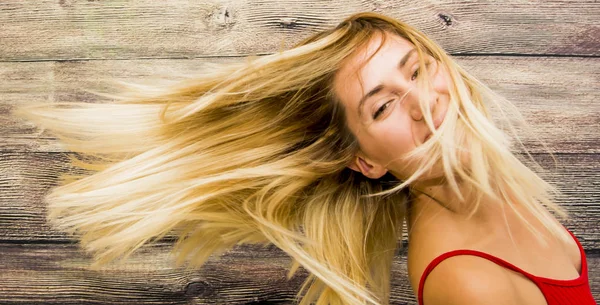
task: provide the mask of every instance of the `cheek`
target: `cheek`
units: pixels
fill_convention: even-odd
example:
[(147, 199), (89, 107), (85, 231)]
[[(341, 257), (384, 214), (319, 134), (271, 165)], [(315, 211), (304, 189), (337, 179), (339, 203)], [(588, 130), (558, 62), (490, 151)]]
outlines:
[(376, 159), (380, 162), (385, 163), (398, 158), (403, 154), (408, 152), (414, 148), (415, 146), (413, 139), (411, 127), (406, 122), (406, 120), (392, 115), (387, 118), (377, 126), (371, 129), (368, 141), (363, 145), (365, 153), (366, 153)]
[(436, 66), (437, 70), (435, 73), (433, 80), (433, 85), (436, 90), (436, 91), (441, 92), (447, 93), (448, 91), (448, 84), (449, 86), (448, 80), (450, 79), (445, 68), (437, 62)]
[(405, 123), (395, 122), (394, 126), (390, 126), (383, 133), (384, 141), (389, 158), (396, 158), (403, 154), (408, 152), (412, 150), (415, 146), (411, 128), (411, 126)]

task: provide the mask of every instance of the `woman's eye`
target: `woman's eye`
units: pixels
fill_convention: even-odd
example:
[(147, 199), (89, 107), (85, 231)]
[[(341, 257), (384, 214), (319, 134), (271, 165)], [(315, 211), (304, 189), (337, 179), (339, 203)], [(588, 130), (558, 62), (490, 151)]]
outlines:
[[(414, 81), (417, 77), (420, 71), (420, 67), (418, 68), (417, 68), (411, 77), (411, 81), (412, 80)], [(430, 62), (426, 62), (424, 66), (428, 68), (430, 64)]]
[(418, 75), (419, 69), (418, 67), (413, 74), (411, 78), (411, 80), (412, 80), (414, 81)]
[(389, 106), (389, 104), (394, 100), (390, 100), (378, 108), (378, 109), (373, 115), (373, 119), (377, 119), (381, 113), (382, 114)]

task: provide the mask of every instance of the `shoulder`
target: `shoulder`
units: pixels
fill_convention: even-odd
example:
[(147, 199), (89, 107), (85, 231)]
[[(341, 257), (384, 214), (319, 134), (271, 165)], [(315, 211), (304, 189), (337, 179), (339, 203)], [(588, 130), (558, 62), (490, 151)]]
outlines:
[(464, 304), (519, 304), (515, 289), (506, 271), (496, 264), (481, 257), (469, 255), (459, 255), (450, 257), (444, 260), (435, 267), (427, 277), (423, 289), (423, 298), (424, 304), (428, 305), (445, 304), (443, 305)]
[[(446, 305), (459, 304), (519, 304), (516, 290), (511, 279), (509, 270), (483, 257), (463, 254), (449, 257), (440, 262), (429, 274), (424, 282), (423, 299), (425, 305), (431, 305), (442, 304)], [(444, 253), (458, 249), (465, 249), (472, 248), (472, 244), (467, 237), (473, 235), (464, 233), (465, 231), (474, 232), (469, 228), (465, 228), (448, 217), (443, 217), (443, 212), (436, 216), (435, 221), (425, 222), (415, 225), (409, 233), (408, 260), (408, 275), (415, 294), (419, 293), (418, 289), (421, 278), (428, 266), (435, 258)]]

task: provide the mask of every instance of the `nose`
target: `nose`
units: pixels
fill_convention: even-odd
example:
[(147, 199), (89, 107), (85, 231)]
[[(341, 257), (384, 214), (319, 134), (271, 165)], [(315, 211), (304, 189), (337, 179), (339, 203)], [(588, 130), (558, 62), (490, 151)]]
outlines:
[[(418, 90), (415, 89), (408, 92), (407, 99), (406, 103), (409, 109), (408, 110), (412, 119), (416, 121), (424, 120), (424, 116), (419, 102), (419, 97), (417, 93)], [(429, 107), (430, 113), (434, 113), (435, 108), (437, 99), (437, 95), (431, 91), (429, 99)]]

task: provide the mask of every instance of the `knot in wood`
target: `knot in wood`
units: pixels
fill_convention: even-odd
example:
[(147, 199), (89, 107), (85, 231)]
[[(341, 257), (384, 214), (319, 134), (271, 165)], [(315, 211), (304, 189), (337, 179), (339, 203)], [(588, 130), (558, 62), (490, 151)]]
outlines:
[(444, 23), (446, 26), (450, 26), (452, 25), (454, 20), (452, 15), (445, 13), (439, 13), (438, 16)]
[(296, 26), (297, 24), (297, 18), (280, 18), (279, 22), (280, 26), (281, 26), (285, 28), (292, 28)]
[(194, 281), (189, 283), (188, 283), (185, 288), (185, 295), (190, 297), (194, 297), (203, 296), (207, 294), (210, 290), (210, 289), (209, 285), (205, 282), (201, 281)]

